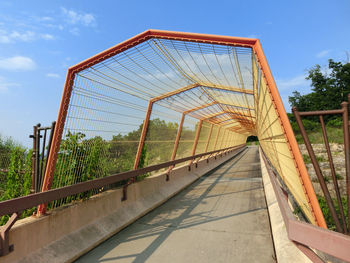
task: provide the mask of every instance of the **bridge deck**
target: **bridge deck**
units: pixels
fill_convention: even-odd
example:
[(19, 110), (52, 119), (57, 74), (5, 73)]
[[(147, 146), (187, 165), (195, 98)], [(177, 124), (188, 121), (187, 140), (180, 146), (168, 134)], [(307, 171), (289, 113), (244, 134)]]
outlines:
[(254, 147), (250, 147), (243, 153), (202, 178), (158, 208), (151, 212), (82, 257), (77, 262), (204, 262), (274, 262), (274, 251), (261, 177), (258, 149)]

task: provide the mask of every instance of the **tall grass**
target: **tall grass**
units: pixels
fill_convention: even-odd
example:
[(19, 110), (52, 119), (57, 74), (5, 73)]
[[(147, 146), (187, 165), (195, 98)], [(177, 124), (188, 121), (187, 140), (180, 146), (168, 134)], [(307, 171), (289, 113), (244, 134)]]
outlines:
[[(328, 139), (330, 143), (335, 143), (342, 144), (344, 143), (343, 130), (342, 128), (334, 127), (327, 127), (326, 129), (327, 131)], [(320, 128), (319, 130), (307, 131), (307, 132), (309, 139), (312, 144), (323, 144), (324, 142), (322, 132)], [(294, 130), (297, 142), (300, 144), (304, 144), (304, 142), (300, 133), (299, 130)]]

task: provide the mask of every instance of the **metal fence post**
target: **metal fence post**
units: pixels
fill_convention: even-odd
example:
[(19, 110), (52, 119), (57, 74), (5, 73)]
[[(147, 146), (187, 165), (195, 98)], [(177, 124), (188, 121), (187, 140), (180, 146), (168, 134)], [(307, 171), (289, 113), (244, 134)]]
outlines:
[(333, 182), (339, 207), (341, 217), (343, 225), (344, 232), (347, 233), (347, 228), (345, 216), (340, 193), (338, 184), (336, 176), (335, 168), (334, 166), (332, 154), (330, 148), (326, 129), (323, 117), (321, 114), (320, 117), (319, 115), (322, 131), (323, 137), (327, 153), (330, 168)]
[[(204, 120), (200, 120), (198, 125), (195, 137), (193, 146), (192, 151), (192, 156), (196, 155), (195, 154), (198, 142), (201, 129), (203, 121)], [(190, 169), (190, 165), (193, 163), (193, 159), (189, 161), (189, 167)]]
[(33, 126), (33, 134), (29, 136), (29, 137), (33, 139), (32, 156), (32, 185), (30, 191), (32, 193), (36, 192), (36, 148), (37, 150), (36, 145), (37, 127), (38, 126)]
[(292, 110), (304, 141), (311, 160), (314, 167), (315, 172), (317, 176), (322, 190), (334, 221), (338, 232), (343, 232), (338, 218), (337, 215), (334, 205), (323, 176), (322, 172), (317, 161), (316, 156), (313, 150), (312, 146), (310, 142), (304, 126), (301, 119), (300, 115), (296, 107), (293, 107)]
[(137, 151), (133, 168), (134, 170), (138, 169), (138, 164), (139, 166), (140, 159), (142, 152), (148, 129), (150, 117), (151, 115), (153, 105), (153, 101), (149, 101), (149, 102), (145, 118), (143, 125), (142, 130), (140, 137), (139, 143)]
[[(181, 118), (180, 124), (178, 128), (176, 139), (174, 144), (173, 153), (172, 151), (171, 161), (175, 160), (176, 155), (179, 143), (180, 137), (181, 137), (182, 129), (186, 113), (184, 111)], [(168, 168), (166, 179), (168, 182), (169, 178), (169, 174), (170, 172), (174, 167), (174, 165), (173, 165)]]
[[(147, 133), (149, 124), (149, 122), (153, 106), (153, 102), (154, 101), (150, 100), (148, 106), (146, 114), (141, 133), (138, 147), (135, 159), (133, 168), (134, 170), (138, 169), (139, 164)], [(131, 178), (123, 187), (123, 194), (122, 201), (126, 200), (127, 198), (127, 188), (129, 184), (133, 183), (136, 179), (137, 178)]]
[(350, 155), (349, 126), (348, 106), (348, 102), (342, 102), (341, 105), (343, 112), (342, 119), (343, 117), (343, 122), (344, 142), (345, 159), (346, 173), (346, 191), (347, 195), (348, 215), (348, 225), (350, 229), (350, 180), (349, 175), (350, 177)]
[(211, 137), (213, 128), (214, 125), (212, 123), (211, 126), (208, 137), (205, 149), (204, 153), (205, 152), (207, 152)]

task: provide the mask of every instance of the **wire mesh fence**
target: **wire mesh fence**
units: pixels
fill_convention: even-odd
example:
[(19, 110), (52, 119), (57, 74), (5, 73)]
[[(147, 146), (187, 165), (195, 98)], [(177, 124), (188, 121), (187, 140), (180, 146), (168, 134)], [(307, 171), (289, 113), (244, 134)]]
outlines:
[[(56, 188), (133, 169), (153, 165), (207, 151), (245, 142), (246, 135), (236, 134), (236, 140), (229, 140), (229, 135), (235, 132), (230, 127), (245, 122), (247, 128), (251, 129), (254, 104), (252, 98), (252, 76), (246, 68), (251, 68), (252, 49), (248, 48), (152, 38), (87, 68), (79, 72), (75, 75), (60, 147), (57, 156), (56, 168), (53, 177), (52, 187)], [(144, 141), (142, 142), (139, 160), (136, 158), (146, 114), (150, 109), (150, 116)], [(56, 207), (71, 201), (67, 199), (54, 202), (50, 207)], [(179, 141), (175, 152), (174, 145), (179, 132)], [(88, 195), (97, 193), (102, 189), (97, 189)], [(152, 108), (149, 109), (149, 101), (153, 101)], [(180, 131), (181, 117), (184, 118)], [(203, 124), (198, 131), (200, 120)], [(199, 138), (195, 141), (197, 131)], [(212, 134), (209, 138), (209, 133), (212, 128)], [(218, 112), (223, 112), (219, 117)]]
[[(75, 66), (69, 70), (53, 140), (53, 149), (48, 158), (47, 168), (42, 186), (43, 191), (53, 188), (58, 188), (112, 175), (197, 154), (243, 144), (250, 135), (257, 136), (264, 151), (271, 162), (281, 176), (310, 221), (316, 223), (314, 214), (315, 204), (309, 202), (313, 192), (304, 187), (307, 175), (302, 169), (303, 163), (298, 162), (298, 155), (286, 118), (278, 93), (259, 44), (256, 40), (215, 40), (211, 37), (187, 34), (187, 38), (174, 37), (165, 32), (158, 33), (154, 36), (149, 36), (128, 41)], [(109, 188), (104, 186), (91, 191), (51, 202), (48, 207), (54, 208), (78, 199), (83, 199)], [(116, 186), (120, 186), (128, 182), (119, 182)]]

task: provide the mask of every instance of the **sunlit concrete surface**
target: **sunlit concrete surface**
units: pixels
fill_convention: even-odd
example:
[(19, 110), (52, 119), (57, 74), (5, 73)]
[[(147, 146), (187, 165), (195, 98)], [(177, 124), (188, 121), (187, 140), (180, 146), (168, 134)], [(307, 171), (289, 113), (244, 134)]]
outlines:
[(275, 262), (275, 257), (261, 176), (258, 147), (249, 147), (246, 151), (200, 179), (170, 200), (137, 221), (80, 258), (75, 262)]

